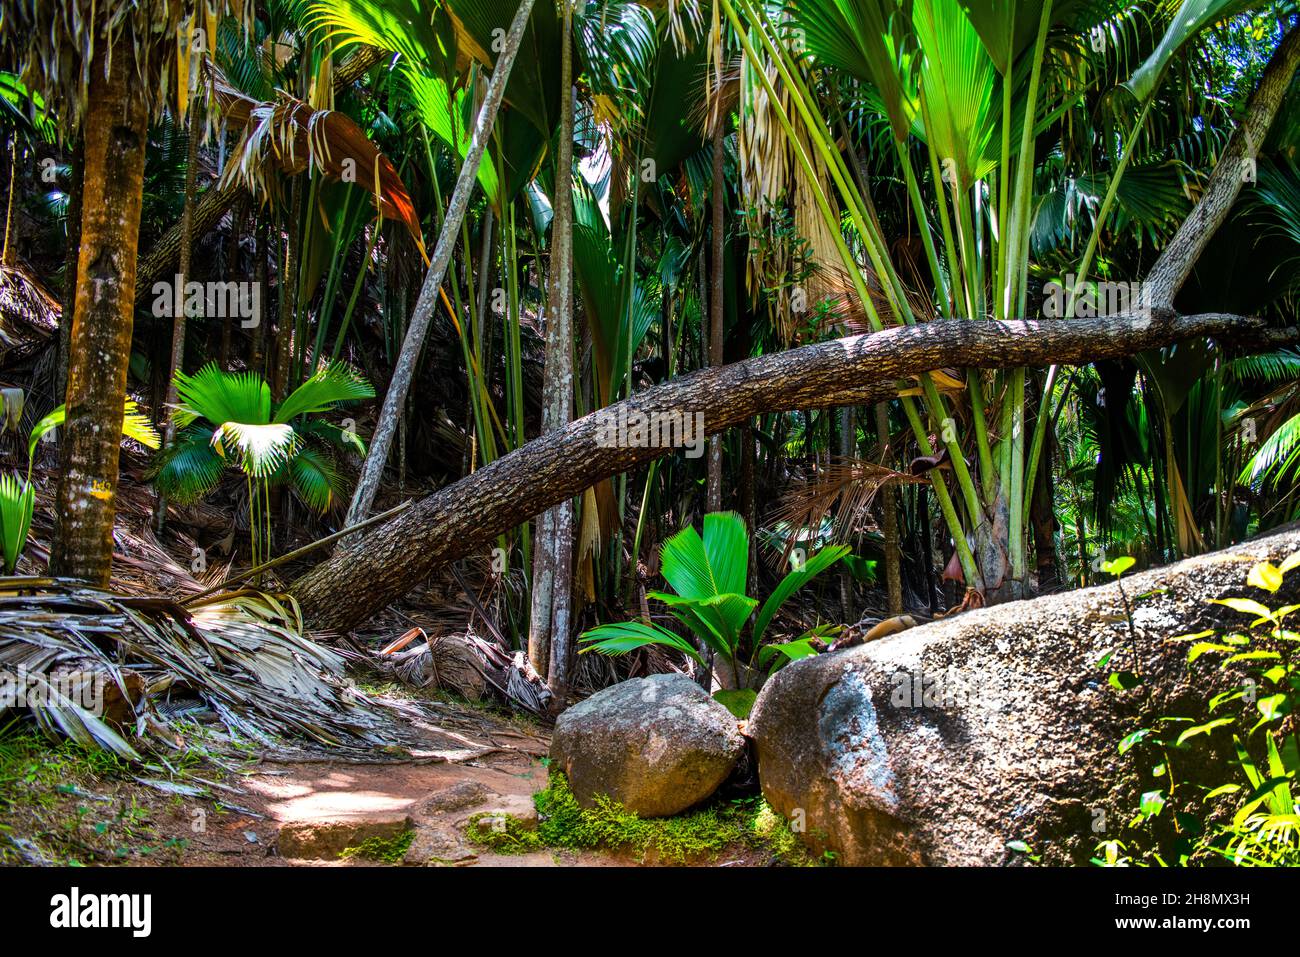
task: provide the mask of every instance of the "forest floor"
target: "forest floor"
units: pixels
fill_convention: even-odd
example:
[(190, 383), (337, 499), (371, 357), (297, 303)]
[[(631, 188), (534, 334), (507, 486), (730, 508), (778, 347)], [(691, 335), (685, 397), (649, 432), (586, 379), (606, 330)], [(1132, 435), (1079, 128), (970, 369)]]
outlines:
[[(146, 752), (144, 765), (132, 765), (105, 752), (90, 752), (70, 743), (60, 744), (0, 719), (0, 863), (147, 866), (346, 866), (369, 865), (488, 866), (633, 866), (656, 862), (655, 852), (531, 849), (524, 853), (503, 853), (472, 842), (465, 831), (474, 820), (533, 829), (538, 819), (533, 796), (547, 787), (548, 732), (540, 723), (479, 702), (391, 683), (366, 687), (367, 675), (357, 674), (358, 691), (392, 704), (393, 744), (365, 751), (279, 740), (263, 748), (227, 736), (209, 712), (206, 724), (181, 723), (175, 752)], [(178, 595), (225, 575), (221, 566), (197, 577), (184, 557), (196, 543), (221, 536), (221, 516), (209, 506), (188, 510), (158, 538), (150, 528), (151, 490), (125, 478), (121, 490), (112, 591), (136, 595)], [(469, 609), (435, 584), (421, 596), (419, 607), (391, 609), (378, 624), (389, 640), (414, 623), (441, 630), (459, 618), (463, 629)], [(17, 572), (42, 575), (52, 523), (52, 504), (41, 494), (30, 546)], [(702, 864), (761, 865), (771, 856), (739, 844), (686, 862)]]
[(541, 760), (548, 743), (543, 730), (471, 705), (434, 701), (442, 729), (421, 723), (414, 758), (378, 751), (372, 755), (333, 754), (319, 750), (243, 750), (237, 755), (195, 743), (168, 760), (171, 768), (132, 767), (105, 754), (86, 752), (72, 745), (55, 746), (31, 733), (0, 740), (0, 838), (0, 861), (32, 863), (199, 866), (339, 866), (383, 864), (477, 866), (550, 866), (637, 863), (613, 854), (536, 851), (526, 854), (502, 854), (473, 845), (464, 835), (471, 818), (507, 816), (530, 824), (537, 820), (531, 795), (547, 786), (547, 772)]

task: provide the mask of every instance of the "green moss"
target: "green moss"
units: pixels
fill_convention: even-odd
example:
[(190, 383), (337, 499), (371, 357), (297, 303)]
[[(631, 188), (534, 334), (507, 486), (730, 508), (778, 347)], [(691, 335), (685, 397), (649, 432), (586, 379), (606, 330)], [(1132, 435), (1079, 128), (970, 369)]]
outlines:
[(397, 864), (403, 860), (414, 839), (415, 833), (413, 829), (408, 829), (393, 837), (371, 837), (355, 847), (348, 847), (339, 853), (339, 859), (344, 860), (354, 858), (388, 864)]
[(596, 808), (581, 808), (562, 773), (552, 770), (548, 787), (533, 797), (540, 818), (536, 829), (530, 829), (517, 819), (495, 815), (475, 815), (466, 831), (469, 841), (502, 853), (522, 853), (548, 848), (575, 850), (619, 850), (673, 864), (717, 858), (726, 849), (749, 848), (766, 852), (787, 865), (806, 865), (813, 862), (784, 821), (758, 797), (716, 802), (690, 813), (668, 818), (643, 819), (607, 798), (598, 798)]

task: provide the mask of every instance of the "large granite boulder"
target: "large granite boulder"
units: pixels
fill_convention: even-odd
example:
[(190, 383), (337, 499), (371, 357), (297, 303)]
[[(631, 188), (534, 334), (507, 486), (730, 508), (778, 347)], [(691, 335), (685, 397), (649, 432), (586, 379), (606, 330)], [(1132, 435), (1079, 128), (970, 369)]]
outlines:
[[(1230, 595), (1255, 597), (1275, 607), (1298, 599), (1300, 571), (1291, 573), (1276, 597), (1246, 585), (1247, 571), (1259, 560), (1279, 561), (1300, 548), (1300, 533), (1293, 527), (1274, 536), (1122, 579), (1124, 598), (1115, 583), (1063, 594), (995, 606), (924, 625), (866, 645), (798, 661), (778, 672), (759, 694), (746, 731), (755, 741), (762, 790), (769, 804), (788, 817), (816, 852), (833, 851), (838, 862), (851, 865), (995, 865), (1022, 860), (1007, 843), (1026, 840), (1047, 864), (1085, 863), (1102, 840), (1119, 838), (1142, 793), (1160, 786), (1150, 770), (1161, 762), (1120, 755), (1116, 746), (1125, 735), (1163, 715), (1209, 716), (1204, 704), (1213, 694), (1239, 683), (1241, 676), (1212, 665), (1188, 669), (1186, 643), (1167, 640), (1203, 629), (1248, 624), (1246, 617), (1208, 600)], [(1229, 748), (1208, 743), (1178, 759), (1219, 765), (1206, 779), (1233, 780)], [(1144, 681), (1128, 691), (1110, 687), (1098, 660), (1113, 650), (1115, 668), (1132, 668)]]
[(567, 777), (579, 804), (591, 808), (598, 796), (605, 795), (644, 817), (669, 816), (683, 811), (710, 797), (731, 773), (746, 746), (735, 717), (689, 677), (679, 674), (664, 674), (626, 681), (601, 691), (562, 713), (556, 723), (549, 755)]

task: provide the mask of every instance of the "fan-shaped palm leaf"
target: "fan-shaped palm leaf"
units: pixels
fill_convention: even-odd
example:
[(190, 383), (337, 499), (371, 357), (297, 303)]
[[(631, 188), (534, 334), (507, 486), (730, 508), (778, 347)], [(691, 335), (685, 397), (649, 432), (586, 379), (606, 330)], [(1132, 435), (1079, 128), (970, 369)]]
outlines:
[(224, 458), (217, 453), (212, 446), (213, 429), (196, 426), (180, 431), (171, 445), (164, 449), (154, 461), (150, 475), (159, 491), (169, 499), (180, 504), (191, 504), (199, 500), (216, 486), (226, 465)]
[(344, 364), (334, 363), (321, 368), (293, 391), (277, 408), (272, 421), (278, 423), (288, 423), (298, 416), (325, 411), (338, 403), (357, 401), (375, 397), (375, 390), (365, 379)]
[(271, 420), (271, 395), (269, 386), (255, 372), (227, 373), (211, 362), (192, 375), (176, 371), (176, 386), (179, 403), (173, 416), (178, 428), (184, 428), (201, 418), (216, 426), (229, 422), (237, 422), (251, 424), (268, 424)]
[(301, 440), (291, 425), (280, 423), (258, 424), (229, 421), (221, 424), (214, 430), (211, 442), (212, 448), (223, 458), (231, 457), (246, 474), (257, 479), (265, 479), (287, 466), (299, 451)]
[(300, 499), (312, 510), (322, 514), (328, 511), (344, 492), (344, 483), (331, 458), (325, 453), (317, 449), (305, 448), (289, 461), (288, 470), (291, 486)]

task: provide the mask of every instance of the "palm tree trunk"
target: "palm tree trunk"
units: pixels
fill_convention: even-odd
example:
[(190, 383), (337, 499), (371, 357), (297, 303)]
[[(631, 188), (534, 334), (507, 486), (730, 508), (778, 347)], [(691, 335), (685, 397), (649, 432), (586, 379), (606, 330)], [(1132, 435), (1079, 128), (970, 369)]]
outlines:
[(66, 243), (55, 378), (55, 403), (61, 402), (66, 395), (68, 374), (68, 360), (76, 297), (76, 286), (80, 240), (82, 205), (81, 201), (84, 160), (83, 138), (79, 135), (72, 149), (71, 176), (66, 224)]
[[(1300, 337), (1295, 329), (1271, 332), (1258, 320), (1219, 314), (1177, 317), (1160, 312), (1154, 318), (1136, 315), (1077, 320), (925, 323), (815, 344), (696, 372), (643, 391), (608, 408), (604, 414), (624, 422), (629, 414), (703, 413), (705, 433), (716, 434), (765, 412), (872, 404), (898, 395), (899, 381), (928, 370), (960, 365), (975, 369), (1089, 363), (1205, 336), (1231, 341), (1238, 350), (1269, 351)], [(535, 515), (571, 498), (602, 480), (669, 453), (671, 449), (601, 444), (601, 419), (592, 414), (546, 434), (421, 501), (356, 544), (344, 546), (290, 588), (313, 627), (346, 629), (408, 591), (437, 567), (468, 554)]]
[(148, 120), (145, 102), (137, 87), (129, 50), (112, 51), (105, 41), (98, 46), (91, 65), (84, 131), (82, 214), (74, 316), (70, 339), (66, 422), (62, 446), (62, 471), (57, 493), (56, 522), (50, 564), (52, 573), (106, 585), (110, 576), (121, 429), (132, 337), (137, 253)]
[[(724, 317), (724, 199), (726, 185), (724, 175), (724, 125), (720, 94), (715, 99), (716, 114), (713, 118), (712, 143), (712, 240), (710, 280), (708, 357), (710, 367), (722, 366), (723, 361)], [(707, 488), (707, 505), (710, 512), (720, 511), (722, 507), (722, 435), (711, 436), (708, 449)]]
[(249, 346), (249, 369), (256, 374), (262, 375), (264, 371), (264, 348), (269, 289), (269, 248), (268, 237), (269, 227), (265, 217), (253, 217), (257, 221), (255, 240), (254, 269), (254, 280), (259, 291), (261, 304), (261, 314), (256, 317), (256, 323), (253, 328)]
[(1264, 73), (1246, 105), (1245, 114), (1214, 170), (1198, 203), (1163, 250), (1145, 280), (1152, 304), (1159, 307), (1172, 307), (1175, 296), (1192, 271), (1201, 253), (1228, 216), (1243, 186), (1245, 164), (1256, 159), (1300, 64), (1300, 26), (1294, 26), (1274, 52)]
[[(224, 273), (226, 281), (237, 281), (237, 277), (241, 274), (240, 251), (241, 230), (247, 205), (246, 201), (241, 200), (235, 204), (231, 211), (231, 222), (224, 264)], [(231, 352), (234, 318), (226, 315), (222, 319), (218, 355), (218, 365), (225, 371), (231, 371)]]
[[(563, 11), (560, 126), (555, 173), (555, 194), (546, 325), (546, 348), (543, 389), (542, 430), (546, 434), (564, 428), (572, 419), (574, 381), (572, 311), (572, 189), (573, 101), (572, 76), (572, 4), (565, 0)], [(539, 674), (544, 673), (556, 707), (563, 707), (568, 693), (571, 660), (573, 503), (570, 497), (543, 515), (534, 560), (534, 576), (529, 635), (530, 662)]]
[(521, 0), (504, 42), (476, 120), (468, 153), (460, 171), (427, 275), (418, 299), (389, 385), (365, 462), (345, 520), (346, 525), (354, 524), (368, 516), (378, 489), (400, 415), (413, 379), (415, 367), (458, 236), (475, 185), (478, 168), (499, 107), (506, 84), (535, 0)]
[[(178, 271), (173, 292), (173, 327), (166, 390), (165, 409), (160, 412), (166, 416), (164, 447), (169, 446), (174, 442), (176, 430), (172, 411), (178, 400), (176, 374), (183, 370), (185, 342), (187, 327), (186, 305), (188, 301), (185, 291), (186, 284), (190, 278), (193, 246), (193, 217), (195, 198), (198, 143), (201, 132), (200, 113), (196, 96), (189, 104), (187, 152), (184, 193), (184, 205), (181, 222), (182, 238)], [(167, 508), (166, 496), (159, 494), (156, 504), (155, 524), (160, 533), (164, 526)]]
[[(886, 580), (889, 612), (896, 616), (903, 612), (901, 573), (901, 550), (899, 541), (898, 498), (897, 487), (888, 484), (881, 490)], [(882, 464), (887, 463), (890, 438), (888, 422), (887, 403), (876, 403), (874, 411)]]

